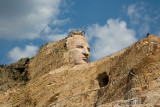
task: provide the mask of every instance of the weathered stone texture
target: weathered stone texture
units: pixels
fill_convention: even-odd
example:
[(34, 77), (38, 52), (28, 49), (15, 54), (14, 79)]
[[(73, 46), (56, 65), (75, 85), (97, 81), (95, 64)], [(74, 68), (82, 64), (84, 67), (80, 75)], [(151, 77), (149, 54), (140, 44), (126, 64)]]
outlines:
[(15, 63), (13, 63), (8, 66), (7, 65), (3, 66), (0, 67), (0, 93), (2, 93), (8, 90), (8, 89), (12, 89), (14, 87), (25, 84), (28, 80), (28, 71), (27, 69), (29, 62), (30, 59), (28, 58), (24, 58)]
[(70, 63), (69, 61), (68, 52), (66, 46), (66, 39), (63, 39), (52, 43), (48, 43), (40, 48), (39, 52), (38, 52), (30, 63), (28, 70), (29, 68), (29, 74), (31, 75), (29, 75), (31, 79), (34, 78), (34, 79), (40, 77), (45, 74), (52, 70), (59, 68), (59, 67), (68, 65)]
[(13, 88), (9, 89), (1, 94), (0, 103), (3, 106), (8, 106), (41, 107), (48, 107), (46, 106), (55, 107), (74, 106), (81, 107), (97, 107), (95, 106), (104, 107), (142, 107), (159, 106), (160, 104), (160, 67), (160, 38), (155, 35), (149, 35), (149, 36), (137, 42), (131, 46), (121, 51), (106, 57), (98, 61), (93, 62), (88, 64), (76, 65), (74, 67), (73, 62), (70, 62), (68, 52), (65, 43), (66, 43), (65, 39), (52, 43), (50, 43), (42, 47), (35, 57), (31, 60), (28, 69), (30, 79), (24, 87)]

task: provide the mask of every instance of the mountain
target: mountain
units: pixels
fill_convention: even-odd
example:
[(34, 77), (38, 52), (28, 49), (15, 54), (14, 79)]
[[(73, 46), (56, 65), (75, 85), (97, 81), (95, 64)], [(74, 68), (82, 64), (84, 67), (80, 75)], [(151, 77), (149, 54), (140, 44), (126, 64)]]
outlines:
[(125, 49), (97, 61), (89, 63), (77, 65), (70, 59), (69, 51), (66, 45), (67, 38), (51, 43), (49, 43), (41, 47), (38, 53), (32, 58), (24, 58), (19, 61), (8, 66), (0, 66), (0, 107), (48, 107), (62, 107), (67, 106), (86, 107), (132, 107), (130, 106), (137, 107), (137, 106), (144, 107), (151, 107), (149, 106), (160, 107), (160, 42), (160, 38), (156, 35), (148, 35), (147, 37), (137, 42)]

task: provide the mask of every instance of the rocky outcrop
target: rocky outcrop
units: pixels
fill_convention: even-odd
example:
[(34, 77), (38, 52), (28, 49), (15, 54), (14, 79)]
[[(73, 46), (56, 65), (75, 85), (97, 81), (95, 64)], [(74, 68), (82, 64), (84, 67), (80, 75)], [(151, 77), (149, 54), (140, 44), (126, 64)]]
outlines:
[(29, 78), (33, 79), (31, 80), (38, 78), (47, 73), (51, 71), (52, 70), (60, 68), (62, 66), (69, 66), (73, 64), (69, 61), (68, 49), (67, 51), (66, 44), (66, 39), (63, 39), (52, 43), (48, 43), (40, 48), (39, 52), (35, 55), (33, 59), (30, 63), (29, 68), (28, 66), (29, 72)]
[(29, 58), (24, 58), (15, 63), (10, 64), (9, 66), (5, 65), (3, 67), (3, 64), (0, 68), (0, 93), (2, 93), (8, 90), (8, 89), (12, 89), (14, 87), (25, 84), (28, 80), (28, 72), (27, 68), (30, 60)]
[(74, 65), (69, 59), (69, 55), (68, 51), (66, 47), (66, 39), (61, 40), (53, 43), (50, 43), (42, 47), (36, 55), (30, 62), (27, 68), (29, 75), (29, 80), (25, 86), (21, 87), (13, 87), (9, 89), (4, 91), (1, 94), (0, 102), (1, 106), (43, 107), (62, 107), (66, 106), (91, 107), (96, 107), (127, 106), (125, 107), (134, 106), (132, 107), (141, 106), (156, 106), (160, 105), (160, 88), (160, 77), (160, 38), (156, 35), (150, 35), (145, 38), (137, 42), (131, 46), (121, 51), (106, 57), (98, 61), (87, 64), (78, 65)]

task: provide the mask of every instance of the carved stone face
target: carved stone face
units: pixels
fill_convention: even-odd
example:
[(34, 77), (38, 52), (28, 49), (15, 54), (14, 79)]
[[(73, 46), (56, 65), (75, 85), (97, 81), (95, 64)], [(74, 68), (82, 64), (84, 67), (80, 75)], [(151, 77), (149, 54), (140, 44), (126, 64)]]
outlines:
[(67, 38), (67, 47), (69, 51), (70, 57), (74, 62), (75, 65), (84, 64), (89, 62), (90, 54), (90, 49), (87, 41), (85, 37), (81, 35), (75, 35), (72, 37)]

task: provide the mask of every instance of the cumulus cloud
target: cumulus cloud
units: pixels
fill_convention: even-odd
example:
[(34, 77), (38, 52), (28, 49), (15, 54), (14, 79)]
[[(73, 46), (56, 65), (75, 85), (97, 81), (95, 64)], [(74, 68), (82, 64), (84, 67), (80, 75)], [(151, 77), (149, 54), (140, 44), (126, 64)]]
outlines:
[(137, 38), (135, 36), (135, 32), (132, 30), (127, 28), (126, 22), (118, 19), (109, 19), (105, 25), (103, 26), (98, 25), (100, 24), (96, 24), (89, 26), (87, 31), (86, 32), (87, 38), (90, 43), (91, 50), (91, 54), (93, 58), (93, 61), (100, 59), (108, 55), (112, 54), (125, 48), (137, 41)]
[[(56, 19), (56, 18), (60, 11), (59, 8), (59, 6), (62, 0), (10, 0), (12, 1), (6, 0), (1, 0), (0, 3), (0, 38), (11, 39), (33, 39), (39, 37), (39, 34), (43, 28), (44, 29), (47, 26), (50, 20)], [(46, 33), (48, 29), (46, 29)]]
[(33, 45), (26, 45), (24, 49), (22, 49), (18, 47), (13, 48), (10, 52), (9, 50), (8, 57), (10, 58), (11, 62), (15, 62), (22, 58), (29, 57), (31, 57), (35, 55), (38, 50), (38, 47)]

